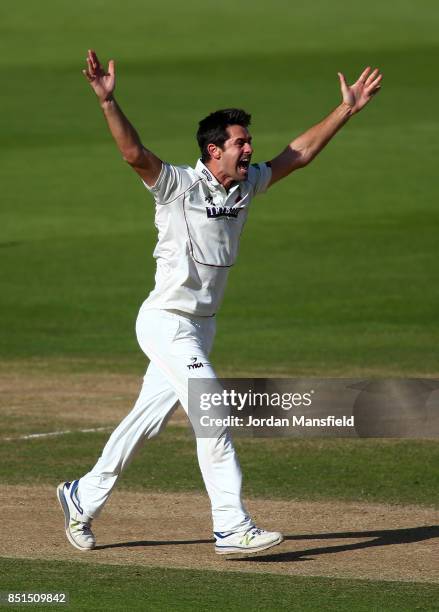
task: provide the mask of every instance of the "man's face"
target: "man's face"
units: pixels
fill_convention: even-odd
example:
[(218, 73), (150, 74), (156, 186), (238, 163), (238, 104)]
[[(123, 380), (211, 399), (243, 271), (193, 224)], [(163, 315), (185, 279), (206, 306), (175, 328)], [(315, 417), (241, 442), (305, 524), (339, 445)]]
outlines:
[(227, 126), (228, 139), (225, 142), (222, 149), (220, 149), (220, 161), (221, 170), (225, 175), (236, 181), (241, 181), (246, 179), (248, 175), (248, 171), (253, 151), (251, 144), (252, 139), (250, 134), (246, 128), (238, 125)]

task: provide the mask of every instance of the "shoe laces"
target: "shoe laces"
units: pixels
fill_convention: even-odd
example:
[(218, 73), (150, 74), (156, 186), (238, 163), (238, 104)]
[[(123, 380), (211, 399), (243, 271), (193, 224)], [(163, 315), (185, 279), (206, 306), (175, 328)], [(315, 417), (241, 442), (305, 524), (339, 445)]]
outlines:
[(260, 528), (254, 527), (249, 530), (249, 533), (253, 536), (261, 535), (262, 534), (264, 530)]
[(74, 521), (72, 525), (70, 526), (74, 529), (78, 531), (82, 531), (84, 535), (88, 535), (93, 536), (91, 529), (91, 521), (88, 522)]

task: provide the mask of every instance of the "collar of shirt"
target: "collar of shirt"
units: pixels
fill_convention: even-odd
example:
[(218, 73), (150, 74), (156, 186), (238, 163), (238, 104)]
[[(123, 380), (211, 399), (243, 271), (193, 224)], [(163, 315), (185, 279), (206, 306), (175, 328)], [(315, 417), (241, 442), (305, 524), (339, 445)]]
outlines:
[(238, 182), (232, 185), (228, 191), (226, 192), (225, 188), (221, 184), (199, 158), (195, 167), (197, 174), (205, 180), (210, 190), (219, 190), (225, 192), (228, 196), (236, 190), (239, 186)]

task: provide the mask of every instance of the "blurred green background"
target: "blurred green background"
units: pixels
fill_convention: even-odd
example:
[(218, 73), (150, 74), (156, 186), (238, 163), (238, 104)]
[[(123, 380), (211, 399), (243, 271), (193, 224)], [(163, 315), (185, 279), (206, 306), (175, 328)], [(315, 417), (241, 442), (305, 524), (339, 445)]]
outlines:
[(343, 70), (351, 82), (366, 65), (379, 66), (385, 75), (382, 93), (358, 116), (351, 121), (312, 165), (283, 181), (254, 203), (221, 311), (213, 360), (220, 372), (310, 374), (437, 375), (439, 293), (437, 236), (438, 212), (437, 161), (439, 144), (437, 59), (439, 6), (433, 1), (305, 2), (172, 1), (165, 3), (46, 0), (40, 4), (26, 0), (18, 4), (4, 3), (0, 6), (1, 138), (1, 213), (0, 220), (1, 288), (1, 359), (48, 360), (53, 368), (60, 359), (82, 359), (87, 369), (102, 367), (141, 371), (145, 361), (135, 340), (134, 323), (138, 308), (153, 286), (155, 234), (152, 199), (113, 145), (95, 98), (81, 73), (87, 48), (95, 48), (102, 60), (116, 59), (118, 100), (149, 148), (170, 162), (194, 164), (198, 154), (194, 136), (198, 120), (214, 109), (230, 105), (243, 107), (252, 112), (256, 162), (275, 156), (292, 138), (328, 113), (339, 101), (337, 70)]

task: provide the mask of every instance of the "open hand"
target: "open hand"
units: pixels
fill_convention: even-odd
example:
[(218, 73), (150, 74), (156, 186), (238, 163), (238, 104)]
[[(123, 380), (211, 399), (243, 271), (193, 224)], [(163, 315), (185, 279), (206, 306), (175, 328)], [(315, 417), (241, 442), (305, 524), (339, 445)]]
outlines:
[(102, 102), (110, 98), (115, 88), (115, 76), (114, 61), (110, 59), (108, 66), (107, 72), (105, 72), (100, 63), (96, 54), (93, 50), (88, 50), (86, 61), (87, 61), (87, 69), (82, 71), (101, 102)]
[(343, 102), (351, 107), (353, 114), (361, 110), (381, 88), (380, 84), (383, 76), (376, 67), (371, 73), (371, 68), (367, 67), (362, 73), (356, 82), (352, 85), (347, 84), (345, 77), (342, 73), (338, 73), (343, 100)]

